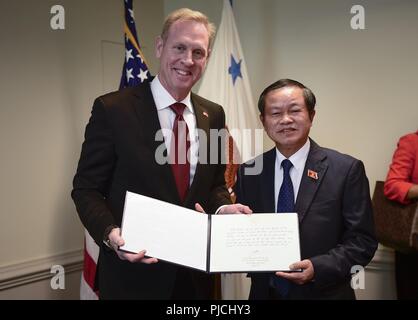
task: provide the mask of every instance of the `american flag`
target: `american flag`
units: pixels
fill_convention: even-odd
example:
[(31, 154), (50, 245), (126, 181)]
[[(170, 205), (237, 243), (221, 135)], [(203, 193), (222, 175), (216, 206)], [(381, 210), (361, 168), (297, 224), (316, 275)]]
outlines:
[[(139, 44), (135, 24), (132, 0), (124, 0), (124, 28), (125, 56), (121, 79), (120, 85), (119, 89), (135, 86), (149, 80), (151, 76)], [(80, 288), (80, 300), (94, 300), (98, 299), (98, 293), (95, 289), (96, 268), (99, 252), (99, 248), (86, 230), (85, 233), (84, 262)]]
[(124, 23), (125, 41), (125, 58), (120, 85), (120, 88), (135, 86), (149, 80), (150, 74), (143, 54), (139, 45), (134, 18), (133, 6), (132, 5), (132, 0), (125, 0), (125, 19)]

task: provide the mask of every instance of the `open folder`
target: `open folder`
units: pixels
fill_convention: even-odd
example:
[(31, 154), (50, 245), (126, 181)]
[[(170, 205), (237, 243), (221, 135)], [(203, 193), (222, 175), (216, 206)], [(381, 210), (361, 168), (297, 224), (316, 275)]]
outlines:
[(122, 237), (125, 241), (125, 245), (120, 247), (120, 250), (136, 253), (145, 249), (147, 256), (211, 273), (222, 272), (258, 272), (289, 271), (289, 265), (300, 260), (299, 229), (298, 217), (296, 213), (260, 213), (247, 215), (241, 214), (229, 214), (209, 215), (127, 191), (122, 223)]

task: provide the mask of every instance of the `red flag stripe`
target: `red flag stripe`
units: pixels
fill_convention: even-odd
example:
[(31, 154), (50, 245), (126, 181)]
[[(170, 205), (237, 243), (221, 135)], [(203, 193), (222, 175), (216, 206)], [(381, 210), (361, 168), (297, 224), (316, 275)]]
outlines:
[(96, 264), (95, 262), (86, 249), (86, 245), (85, 247), (84, 252), (84, 261), (83, 272), (84, 278), (87, 283), (92, 290), (94, 291), (94, 284), (96, 273)]

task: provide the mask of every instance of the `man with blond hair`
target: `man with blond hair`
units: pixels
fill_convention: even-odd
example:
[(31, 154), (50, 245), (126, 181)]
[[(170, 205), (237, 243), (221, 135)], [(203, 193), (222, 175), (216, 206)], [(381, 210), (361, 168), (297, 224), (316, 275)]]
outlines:
[[(240, 212), (246, 209), (239, 205), (221, 207), (231, 202), (224, 181), (225, 165), (221, 164), (220, 157), (217, 163), (200, 163), (197, 155), (207, 152), (207, 145), (198, 142), (197, 129), (206, 133), (209, 139), (209, 129), (222, 129), (225, 125), (225, 115), (222, 107), (190, 92), (192, 87), (200, 78), (207, 64), (215, 29), (206, 16), (199, 12), (188, 9), (180, 9), (170, 14), (165, 21), (162, 33), (156, 40), (156, 55), (160, 62), (158, 74), (151, 82), (104, 95), (96, 99), (86, 130), (77, 172), (74, 178), (72, 196), (82, 222), (101, 249), (98, 262), (99, 295), (101, 299), (207, 299), (211, 297), (211, 278), (206, 274), (148, 257), (145, 250), (138, 253), (127, 253), (117, 249), (125, 243), (120, 231), (126, 190), (189, 208), (204, 209), (207, 213)], [(157, 148), (165, 142), (167, 152), (173, 162), (160, 164), (157, 160)], [(164, 141), (157, 141), (156, 134), (162, 129), (173, 133), (164, 136)], [(188, 160), (180, 163), (181, 151), (180, 146), (183, 140)]]

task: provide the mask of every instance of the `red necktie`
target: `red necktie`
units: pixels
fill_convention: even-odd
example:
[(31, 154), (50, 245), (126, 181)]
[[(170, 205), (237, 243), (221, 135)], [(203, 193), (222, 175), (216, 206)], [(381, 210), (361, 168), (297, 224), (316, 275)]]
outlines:
[(173, 127), (173, 138), (171, 142), (170, 153), (171, 166), (180, 198), (182, 202), (184, 202), (189, 188), (190, 172), (190, 164), (187, 156), (190, 148), (190, 142), (188, 139), (188, 127), (183, 117), (183, 113), (186, 106), (181, 103), (176, 103), (170, 106), (176, 115)]

